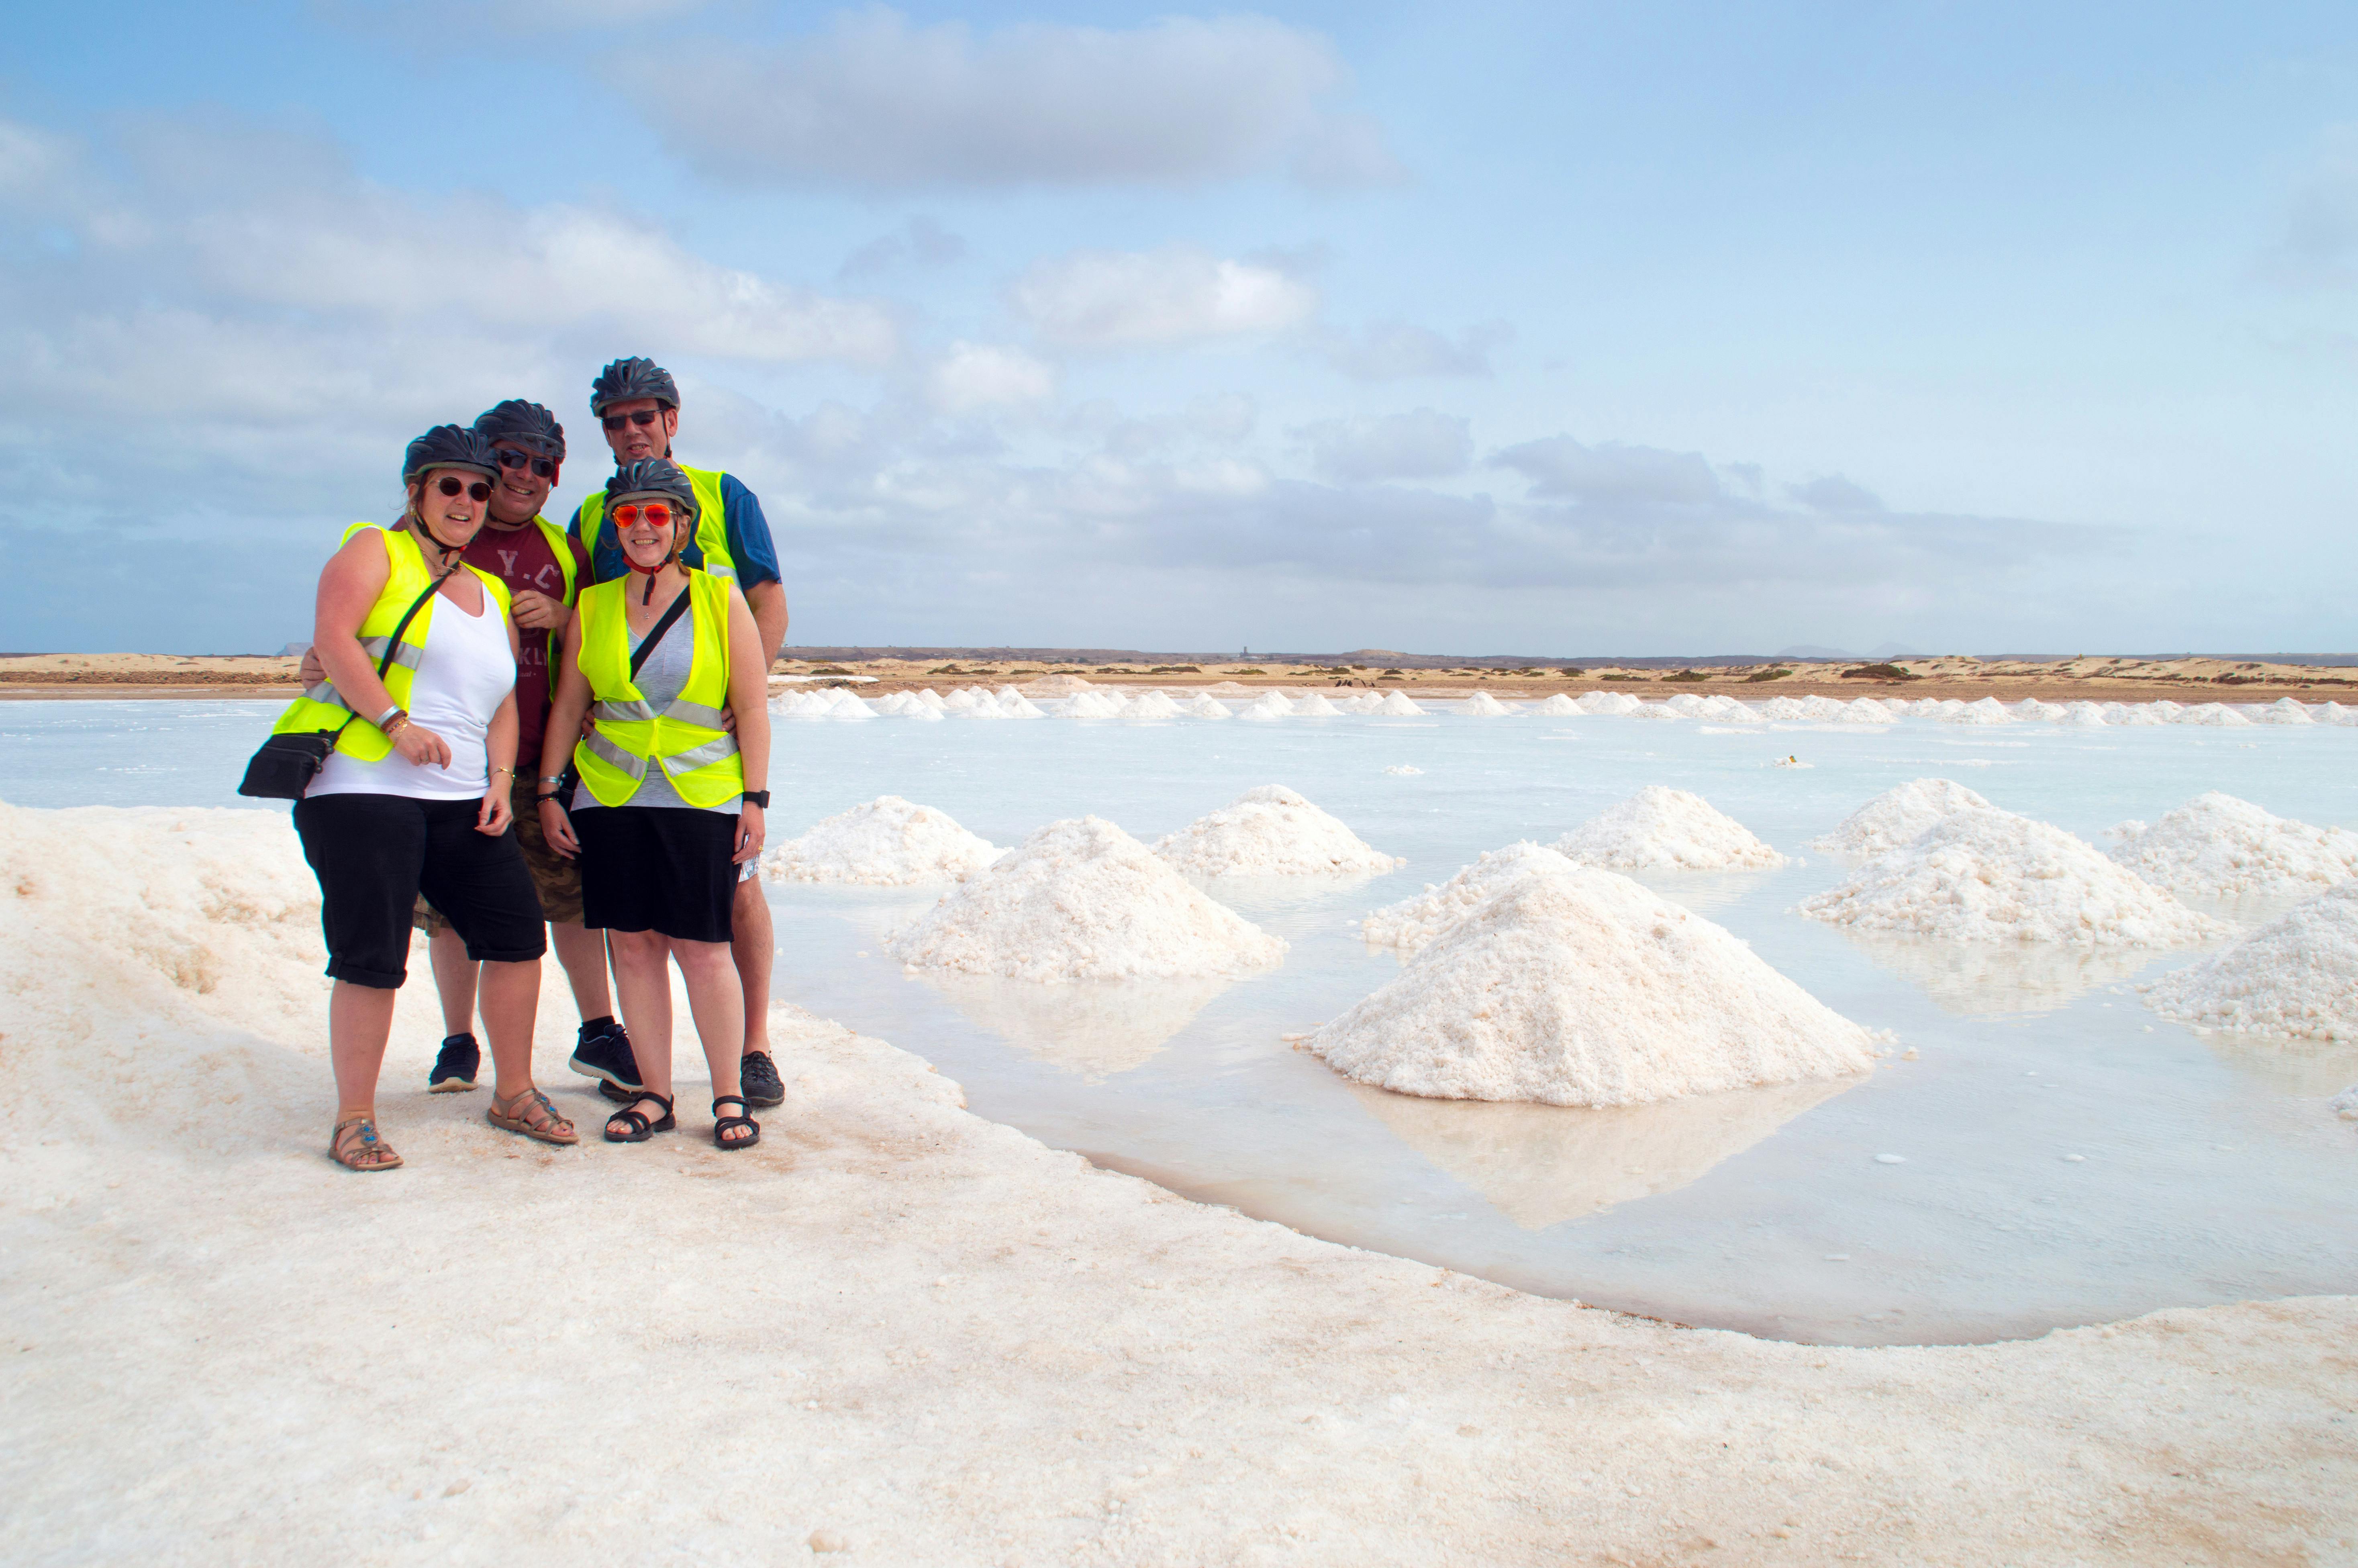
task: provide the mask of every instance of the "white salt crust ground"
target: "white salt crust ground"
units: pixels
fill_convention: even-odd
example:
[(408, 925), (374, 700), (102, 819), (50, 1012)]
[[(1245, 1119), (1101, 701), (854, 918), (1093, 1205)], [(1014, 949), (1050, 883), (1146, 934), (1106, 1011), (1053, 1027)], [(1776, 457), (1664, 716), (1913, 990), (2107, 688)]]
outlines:
[(2002, 810), (1968, 810), (1945, 817), (1910, 842), (1866, 863), (1844, 883), (1801, 901), (1799, 913), (1865, 934), (1906, 934), (1957, 942), (2036, 942), (2105, 946), (2156, 947), (2206, 941), (2225, 935), (2228, 928), (2117, 866), (2086, 842), (2057, 827)]
[(1992, 809), (1989, 802), (1976, 792), (1946, 779), (1925, 778), (1900, 784), (1875, 797), (1829, 833), (1809, 843), (1810, 849), (1855, 858), (1873, 857), (1909, 843), (1936, 823), (1965, 809)]
[(2358, 874), (2358, 833), (2277, 817), (2255, 804), (2215, 791), (2202, 794), (2148, 826), (2134, 820), (2113, 829), (2112, 859), (2147, 881), (2185, 895), (2220, 899), (2249, 897), (2304, 897)]
[(1179, 871), (1196, 876), (1275, 876), (1382, 874), (1406, 863), (1363, 842), (1348, 827), (1292, 790), (1278, 784), (1249, 789), (1236, 800), (1158, 841), (1153, 852)]
[[(259, 812), (0, 811), (0, 1307), (10, 1380), (0, 1463), (16, 1561), (566, 1564), (611, 1561), (806, 1562), (815, 1538), (856, 1564), (1176, 1564), (2326, 1562), (2358, 1539), (2357, 1298), (2314, 1298), (2189, 1310), (1991, 1346), (1834, 1350), (1682, 1329), (1544, 1299), (1198, 1206), (971, 1116), (915, 1055), (782, 1009), (773, 1029), (789, 1094), (754, 1151), (723, 1155), (700, 1141), (702, 1117), (645, 1146), (545, 1150), (485, 1127), (481, 1094), (427, 1098), (419, 1087), (439, 1028), (423, 976), (403, 992), (380, 1115), (407, 1169), (352, 1177), (319, 1158), (330, 1108), (316, 900), (284, 818)], [(573, 1023), (552, 961), (538, 1057), (564, 1108), (587, 1119), (600, 1104), (557, 1068)]]
[(2141, 989), (2147, 1004), (2164, 1016), (2203, 1027), (2330, 1040), (2358, 1040), (2358, 882), (2346, 882), (2301, 904), (2226, 950), (2174, 971)]
[(821, 821), (804, 833), (770, 848), (762, 858), (762, 873), (772, 880), (878, 885), (901, 885), (955, 880), (988, 865), (1007, 852), (968, 830), (945, 813), (888, 794)]
[(1055, 822), (1033, 833), (1024, 843), (946, 895), (926, 914), (886, 937), (884, 948), (910, 967), (1037, 981), (1130, 978), (1174, 978), (1241, 973), (1280, 962), (1287, 945), (1214, 902), (1117, 826), (1094, 816)]
[(1552, 847), (1570, 860), (1618, 871), (1718, 871), (1770, 869), (1785, 864), (1787, 859), (1695, 794), (1658, 785), (1648, 785), (1564, 835)]
[(1306, 1047), (1353, 1080), (1421, 1097), (1618, 1107), (1737, 1088), (1855, 1076), (1871, 1070), (1874, 1051), (1867, 1032), (1825, 1008), (1724, 929), (1658, 897), (1628, 878), (1586, 866), (1540, 864), (1440, 930), (1396, 979), (1307, 1037)]
[(1420, 950), (1511, 883), (1535, 874), (1571, 868), (1575, 864), (1552, 849), (1523, 840), (1495, 851), (1486, 851), (1442, 885), (1428, 884), (1422, 893), (1373, 912), (1361, 922), (1362, 937), (1370, 944)]

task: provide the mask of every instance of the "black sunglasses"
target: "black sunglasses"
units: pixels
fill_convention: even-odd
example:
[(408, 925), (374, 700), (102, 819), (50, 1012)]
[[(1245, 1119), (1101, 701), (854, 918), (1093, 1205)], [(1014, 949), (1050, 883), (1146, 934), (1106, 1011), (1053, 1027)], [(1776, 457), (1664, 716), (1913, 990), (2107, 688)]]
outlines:
[(487, 502), (492, 492), (492, 485), (482, 481), (462, 481), (454, 476), (445, 474), (437, 482), (437, 489), (441, 495), (454, 499), (463, 492), (477, 503)]
[(557, 465), (552, 460), (519, 450), (502, 449), (497, 451), (498, 461), (503, 469), (527, 468), (535, 478), (553, 479), (557, 471)]
[(636, 411), (628, 415), (611, 415), (603, 416), (600, 421), (602, 429), (610, 432), (621, 430), (626, 423), (644, 428), (654, 424), (664, 410), (658, 409)]

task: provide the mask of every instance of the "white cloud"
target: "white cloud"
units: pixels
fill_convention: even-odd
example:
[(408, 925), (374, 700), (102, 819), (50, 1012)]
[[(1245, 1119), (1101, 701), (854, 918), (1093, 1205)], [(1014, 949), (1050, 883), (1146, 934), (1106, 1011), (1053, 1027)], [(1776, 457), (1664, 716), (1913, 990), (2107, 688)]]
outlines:
[(1384, 481), (1444, 478), (1464, 472), (1470, 465), (1473, 449), (1469, 421), (1422, 407), (1407, 412), (1367, 419), (1326, 421), (1305, 427), (1294, 432), (1310, 448), (1315, 470), (1325, 478), (1346, 485)]
[(1462, 329), (1454, 340), (1428, 328), (1395, 319), (1375, 323), (1356, 336), (1331, 328), (1314, 332), (1309, 339), (1311, 350), (1336, 370), (1353, 379), (1370, 382), (1422, 377), (1489, 377), (1493, 373), (1489, 358), (1493, 351), (1513, 339), (1513, 328), (1503, 321), (1486, 322)]
[(1055, 367), (1018, 349), (959, 341), (932, 368), (927, 376), (927, 395), (936, 406), (952, 414), (962, 414), (988, 408), (1033, 404), (1048, 400), (1056, 391), (1057, 378)]
[[(844, 183), (892, 187), (1140, 183), (1186, 186), (1291, 163), (1300, 180), (1325, 187), (1398, 178), (1378, 126), (1363, 116), (1331, 115), (1321, 104), (1347, 87), (1348, 74), (1324, 37), (1260, 16), (1165, 17), (1129, 30), (1023, 23), (978, 36), (961, 22), (918, 26), (895, 11), (880, 8), (838, 15), (826, 30), (770, 48), (682, 46), (661, 56), (655, 77), (693, 84), (693, 91), (633, 93), (631, 103), (652, 118), (670, 146), (706, 171), (753, 181)], [(647, 54), (637, 50), (613, 66), (614, 79), (636, 85), (650, 80)]]
[(1595, 506), (1634, 503), (1703, 506), (1727, 499), (1718, 474), (1702, 454), (1612, 443), (1586, 446), (1566, 435), (1511, 446), (1492, 457), (1492, 464), (1524, 474), (1534, 497)]
[(1832, 513), (1878, 512), (1884, 509), (1882, 500), (1840, 474), (1820, 476), (1802, 484), (1787, 486), (1787, 492), (1795, 501), (1816, 511)]
[(967, 242), (929, 216), (918, 215), (893, 231), (855, 249), (838, 269), (838, 277), (843, 280), (866, 279), (908, 267), (937, 268), (962, 260), (967, 252)]
[(1318, 292), (1275, 265), (1216, 257), (1193, 247), (1174, 246), (1149, 253), (1084, 251), (1034, 264), (1010, 287), (1007, 302), (1049, 342), (1073, 348), (1123, 348), (1169, 345), (1217, 337), (1282, 332), (1307, 320), (1318, 308)]

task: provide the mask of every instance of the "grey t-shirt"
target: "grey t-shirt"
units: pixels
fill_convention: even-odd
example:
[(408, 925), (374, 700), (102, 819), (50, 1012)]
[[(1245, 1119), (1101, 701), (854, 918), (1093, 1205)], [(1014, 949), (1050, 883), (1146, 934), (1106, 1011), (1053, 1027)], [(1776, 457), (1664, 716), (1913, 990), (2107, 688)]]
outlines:
[[(648, 704), (659, 711), (678, 697), (691, 676), (696, 643), (691, 613), (682, 613), (641, 667), (634, 683)], [(741, 800), (736, 796), (718, 806), (695, 807), (681, 797), (659, 764), (654, 764), (627, 805), (632, 808), (703, 809), (728, 815), (741, 815)], [(596, 808), (600, 805), (584, 785), (578, 785), (572, 810)], [(635, 654), (642, 639), (630, 635), (631, 650)]]

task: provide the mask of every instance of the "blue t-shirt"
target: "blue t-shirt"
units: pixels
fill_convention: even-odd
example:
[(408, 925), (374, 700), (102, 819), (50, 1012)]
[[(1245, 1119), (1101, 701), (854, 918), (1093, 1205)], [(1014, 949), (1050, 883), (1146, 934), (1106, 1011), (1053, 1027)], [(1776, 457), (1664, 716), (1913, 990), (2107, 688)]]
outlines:
[[(772, 535), (756, 496), (731, 474), (723, 473), (720, 479), (726, 543), (733, 559), (741, 589), (757, 584), (782, 580)], [(602, 515), (591, 557), (590, 581), (601, 582), (628, 575), (628, 570), (610, 516)], [(690, 567), (701, 568), (704, 555), (692, 538), (681, 554)], [(582, 528), (579, 507), (568, 523), (568, 533), (579, 540)]]

